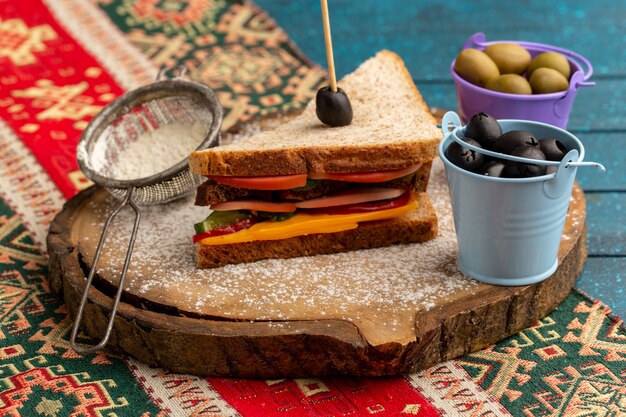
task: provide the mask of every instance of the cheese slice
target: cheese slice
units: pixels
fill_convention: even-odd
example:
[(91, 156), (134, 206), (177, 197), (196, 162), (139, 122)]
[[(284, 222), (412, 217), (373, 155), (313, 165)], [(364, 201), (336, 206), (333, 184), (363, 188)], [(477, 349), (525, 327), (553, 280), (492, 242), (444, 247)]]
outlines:
[(391, 219), (400, 217), (419, 207), (416, 197), (413, 192), (408, 203), (404, 206), (380, 211), (365, 213), (331, 215), (327, 214), (311, 214), (299, 213), (285, 221), (279, 222), (267, 221), (255, 224), (249, 228), (235, 233), (206, 238), (198, 242), (203, 245), (219, 245), (264, 240), (280, 240), (303, 235), (321, 233), (334, 233), (357, 228), (359, 222)]

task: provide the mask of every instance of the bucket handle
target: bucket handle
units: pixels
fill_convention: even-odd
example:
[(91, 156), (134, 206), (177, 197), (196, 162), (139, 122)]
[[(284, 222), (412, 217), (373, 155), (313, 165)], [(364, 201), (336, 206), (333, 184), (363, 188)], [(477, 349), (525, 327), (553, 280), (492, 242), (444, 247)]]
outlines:
[(591, 86), (595, 85), (595, 82), (583, 82), (583, 75), (581, 71), (577, 71), (571, 76), (568, 88), (565, 95), (556, 101), (553, 108), (554, 114), (560, 119), (567, 119), (575, 94), (579, 87), (584, 86)]
[(573, 180), (572, 176), (575, 174), (575, 170), (569, 170), (567, 169), (573, 161), (577, 160), (579, 156), (578, 150), (572, 148), (559, 163), (557, 170), (553, 178), (543, 183), (543, 190), (545, 195), (549, 198), (556, 199), (562, 196), (564, 192), (570, 188), (569, 185)]
[[(561, 161), (555, 161), (539, 160), (521, 157), (500, 153), (477, 147), (468, 143), (463, 141), (457, 134), (462, 125), (459, 116), (454, 112), (448, 111), (442, 119), (442, 130), (445, 136), (450, 135), (455, 142), (464, 147), (479, 153), (493, 157), (512, 161), (530, 164), (550, 166), (559, 166), (566, 161), (564, 168), (574, 167), (591, 166), (598, 168), (602, 173), (606, 172), (606, 168), (602, 164), (595, 162), (591, 162), (575, 161), (578, 157), (578, 151), (576, 151), (576, 157), (571, 160), (567, 160), (565, 158)], [(570, 155), (571, 151), (565, 156)]]
[(547, 174), (552, 178), (545, 182), (553, 184), (546, 186), (546, 195), (552, 198), (557, 198), (562, 194), (563, 186), (566, 183), (570, 173), (566, 173), (565, 169), (572, 167), (586, 167), (590, 166), (598, 168), (602, 172), (606, 172), (606, 168), (601, 164), (597, 162), (589, 162), (577, 161), (579, 152), (575, 149), (570, 150), (561, 161), (546, 161), (538, 159), (525, 158), (492, 151), (472, 145), (462, 140), (457, 134), (462, 125), (458, 115), (454, 111), (450, 111), (443, 115), (441, 122), (441, 127), (444, 137), (450, 135), (454, 141), (463, 147), (482, 154), (501, 159), (529, 164), (552, 166), (558, 166), (556, 173), (552, 174)]
[[(577, 53), (566, 49), (546, 44), (512, 40), (503, 40), (496, 43), (514, 43), (524, 47), (536, 47), (553, 52), (558, 52), (583, 64), (585, 68), (585, 70), (581, 81), (577, 83), (576, 88), (583, 86), (587, 87), (595, 85), (595, 82), (590, 82), (586, 81), (593, 75), (593, 67), (589, 60)], [(479, 32), (470, 36), (464, 44), (463, 49), (471, 48), (477, 46), (483, 48), (495, 42), (486, 42), (486, 37), (484, 33)]]

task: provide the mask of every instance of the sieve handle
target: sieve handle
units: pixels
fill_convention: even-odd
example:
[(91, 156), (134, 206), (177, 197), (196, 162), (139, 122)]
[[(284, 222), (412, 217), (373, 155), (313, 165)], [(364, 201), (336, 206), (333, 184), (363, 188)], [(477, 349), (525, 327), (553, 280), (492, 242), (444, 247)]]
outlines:
[[(159, 69), (156, 79), (156, 81), (161, 81), (167, 79), (166, 74), (169, 68), (165, 66), (161, 66)], [(187, 67), (185, 65), (181, 65), (177, 68), (179, 72), (178, 75), (173, 79), (181, 79), (186, 75), (187, 71)]]
[[(81, 354), (85, 354), (94, 352), (106, 346), (110, 336), (124, 286), (124, 282), (130, 261), (140, 221), (140, 212), (132, 197), (134, 191), (134, 187), (129, 187), (125, 197), (108, 217), (104, 225), (87, 281), (75, 320), (70, 339), (70, 345), (74, 351)], [(89, 292), (96, 270), (98, 262), (108, 231), (109, 227), (113, 220), (125, 205), (129, 205), (134, 210), (135, 214), (134, 224), (127, 250), (126, 255), (112, 309), (104, 336), (97, 345), (85, 348), (77, 346), (76, 339), (83, 317), (83, 313), (87, 302)]]

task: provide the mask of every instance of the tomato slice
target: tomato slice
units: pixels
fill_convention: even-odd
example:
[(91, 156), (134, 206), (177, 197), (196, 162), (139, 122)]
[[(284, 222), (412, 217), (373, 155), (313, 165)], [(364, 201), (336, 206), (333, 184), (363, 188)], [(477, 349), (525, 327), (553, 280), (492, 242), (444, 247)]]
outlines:
[(307, 178), (318, 180), (332, 180), (349, 182), (375, 183), (388, 181), (414, 173), (421, 167), (421, 163), (406, 168), (394, 170), (350, 173), (317, 173), (303, 174), (249, 177), (239, 176), (209, 176), (209, 178), (221, 184), (239, 188), (262, 190), (286, 190), (304, 186), (307, 182)]
[(219, 228), (213, 229), (208, 232), (200, 233), (193, 235), (193, 242), (196, 243), (206, 238), (224, 235), (237, 232), (248, 228), (257, 223), (256, 219), (251, 217), (239, 221), (233, 224)]
[(391, 200), (379, 201), (368, 203), (353, 204), (345, 206), (328, 207), (306, 210), (307, 213), (314, 214), (347, 214), (364, 213), (390, 209), (401, 207), (409, 203), (411, 191), (407, 190), (400, 196)]
[(400, 196), (406, 191), (401, 189), (387, 188), (375, 188), (361, 188), (337, 193), (307, 200), (295, 203), (295, 207), (299, 208), (308, 209), (340, 206), (392, 199)]
[(236, 200), (214, 204), (210, 206), (211, 209), (217, 211), (243, 210), (262, 211), (276, 213), (283, 213), (294, 212), (296, 209), (296, 204), (289, 202), (277, 202), (257, 200)]
[(292, 175), (265, 176), (253, 177), (227, 176), (209, 176), (209, 178), (221, 184), (238, 188), (242, 188), (260, 190), (285, 190), (300, 187), (305, 185), (307, 180), (307, 174), (296, 174)]
[(415, 172), (420, 168), (422, 164), (417, 164), (401, 169), (386, 171), (363, 172), (353, 173), (309, 173), (309, 179), (332, 180), (350, 182), (359, 182), (368, 183), (385, 182), (411, 174)]

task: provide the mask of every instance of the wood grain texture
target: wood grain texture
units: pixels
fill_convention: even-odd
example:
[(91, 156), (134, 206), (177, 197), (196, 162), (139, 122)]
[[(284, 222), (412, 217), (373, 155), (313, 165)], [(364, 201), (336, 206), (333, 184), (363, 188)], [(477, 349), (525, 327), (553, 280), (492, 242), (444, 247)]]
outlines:
[(624, 170), (624, 166), (626, 159), (626, 134), (623, 132), (587, 132), (575, 133), (584, 145), (586, 154), (584, 159), (592, 161), (601, 161), (608, 171), (602, 174), (594, 169), (582, 169), (577, 171), (577, 179), (582, 187), (585, 191), (602, 192), (613, 192), (617, 191), (626, 192), (626, 170)]
[[(341, 374), (377, 376), (417, 371), (441, 361), (483, 348), (519, 331), (554, 309), (568, 294), (582, 268), (586, 256), (584, 227), (585, 201), (582, 191), (576, 185), (559, 254), (561, 264), (557, 272), (550, 278), (538, 284), (520, 287), (499, 287), (479, 283), (471, 292), (461, 291), (452, 294), (428, 311), (414, 312), (413, 337), (405, 342), (394, 341), (370, 343), (355, 323), (345, 320), (336, 320), (238, 321), (222, 317), (201, 317), (180, 309), (151, 309), (154, 304), (128, 293), (119, 309), (109, 346), (120, 350), (150, 365), (164, 367), (173, 371), (203, 375), (270, 378)], [(68, 202), (51, 226), (48, 242), (50, 254), (50, 279), (52, 288), (62, 292), (70, 313), (74, 315), (85, 284), (85, 269), (71, 230), (82, 205), (103, 191), (91, 187)], [(112, 303), (106, 285), (89, 289), (89, 301), (85, 313), (85, 330), (90, 336), (99, 337), (106, 323)]]
[[(626, 75), (626, 51), (613, 46), (625, 28), (622, 3), (611, 0), (588, 1), (582, 0), (560, 0), (547, 3), (540, 0), (530, 0), (522, 2), (495, 2), (488, 0), (443, 2), (436, 0), (396, 0), (392, 2), (337, 0), (332, 2), (333, 38), (338, 77), (348, 72), (375, 51), (388, 47), (406, 57), (407, 66), (417, 80), (446, 80), (450, 61), (470, 34), (481, 31), (487, 34), (487, 40), (519, 39), (562, 46), (575, 51), (590, 59), (598, 75), (615, 74)], [(316, 4), (286, 0), (258, 0), (257, 3), (275, 19), (307, 56), (317, 63), (325, 64), (320, 8)]]
[(620, 307), (626, 298), (626, 257), (590, 257), (587, 260), (582, 274), (576, 285), (578, 289), (583, 291), (588, 294), (594, 294), (594, 298), (596, 298), (612, 308), (613, 313), (620, 317), (624, 317), (623, 311), (617, 310), (614, 306)]
[(608, 192), (604, 193), (591, 193), (587, 195), (588, 205), (590, 212), (588, 218), (587, 226), (589, 231), (588, 242), (589, 253), (593, 255), (626, 256), (626, 193), (622, 192)]

